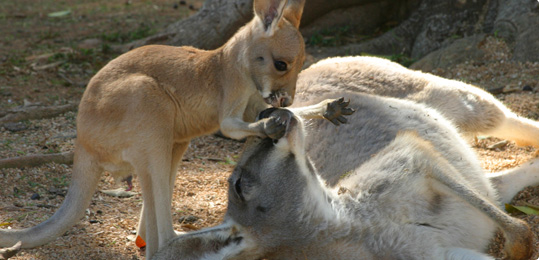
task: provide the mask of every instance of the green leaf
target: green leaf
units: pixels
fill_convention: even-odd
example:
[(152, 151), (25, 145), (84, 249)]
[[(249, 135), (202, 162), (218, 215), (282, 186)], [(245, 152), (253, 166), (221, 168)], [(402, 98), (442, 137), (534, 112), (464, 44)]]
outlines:
[(520, 212), (524, 213), (528, 215), (539, 215), (539, 210), (531, 207), (525, 206), (516, 206), (508, 204), (505, 204), (505, 208), (508, 213), (515, 213)]
[(71, 13), (71, 10), (68, 9), (68, 10), (61, 11), (49, 13), (48, 16), (49, 17), (62, 17), (67, 15)]
[(11, 225), (13, 223), (7, 222), (2, 222), (4, 223), (0, 223), (0, 227), (5, 226)]
[(228, 156), (225, 160), (226, 164), (232, 165), (236, 165), (237, 163), (229, 157)]

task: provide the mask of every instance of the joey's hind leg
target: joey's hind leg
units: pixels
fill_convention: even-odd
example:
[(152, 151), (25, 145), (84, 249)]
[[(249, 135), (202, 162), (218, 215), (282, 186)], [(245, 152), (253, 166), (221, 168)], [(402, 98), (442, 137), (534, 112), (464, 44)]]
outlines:
[[(173, 192), (175, 183), (176, 175), (178, 171), (178, 166), (184, 154), (188, 147), (189, 142), (184, 142), (182, 143), (175, 143), (173, 147), (172, 154), (170, 171), (169, 178), (169, 188), (170, 194), (169, 192), (170, 201), (172, 201)], [(138, 247), (142, 247), (146, 246), (146, 221), (144, 211), (144, 205), (143, 205), (138, 225), (137, 232), (136, 244)], [(177, 234), (182, 232), (176, 232)]]
[(142, 190), (143, 200), (143, 209), (141, 219), (144, 228), (139, 227), (139, 230), (145, 239), (146, 243), (146, 255), (148, 259), (161, 247), (165, 245), (167, 241), (175, 235), (172, 225), (171, 206), (170, 176), (172, 156), (172, 143), (165, 143), (155, 142), (153, 146), (144, 151), (137, 151), (131, 162), (134, 166)]

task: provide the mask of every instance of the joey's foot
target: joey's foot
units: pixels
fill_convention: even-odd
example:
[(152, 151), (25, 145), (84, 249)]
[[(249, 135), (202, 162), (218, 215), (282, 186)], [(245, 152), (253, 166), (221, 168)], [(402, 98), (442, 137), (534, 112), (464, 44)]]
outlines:
[(289, 111), (284, 109), (277, 109), (272, 112), (266, 120), (264, 124), (264, 131), (266, 135), (270, 138), (275, 140), (279, 139), (285, 135), (288, 124), (293, 114)]
[(123, 180), (127, 183), (127, 189), (126, 187), (125, 191), (130, 191), (134, 188), (133, 187), (132, 181), (133, 177), (132, 175), (127, 177)]
[(348, 107), (350, 101), (344, 101), (344, 97), (340, 98), (332, 101), (327, 104), (327, 108), (323, 115), (323, 117), (330, 121), (331, 122), (336, 125), (347, 123), (347, 119), (343, 116), (352, 114), (356, 111), (351, 108)]

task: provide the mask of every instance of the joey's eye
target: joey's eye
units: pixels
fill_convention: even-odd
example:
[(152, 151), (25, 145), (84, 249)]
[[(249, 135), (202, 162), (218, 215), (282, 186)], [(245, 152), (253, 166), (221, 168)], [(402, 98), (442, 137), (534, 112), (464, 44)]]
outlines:
[(257, 57), (256, 60), (259, 61), (264, 61), (264, 58), (262, 57)]
[(274, 67), (279, 71), (286, 71), (287, 69), (287, 64), (285, 62), (281, 61), (275, 61), (274, 63)]
[(236, 193), (239, 197), (241, 201), (245, 201), (244, 197), (242, 193), (241, 183), (242, 179), (240, 176), (235, 182), (234, 185), (235, 191)]

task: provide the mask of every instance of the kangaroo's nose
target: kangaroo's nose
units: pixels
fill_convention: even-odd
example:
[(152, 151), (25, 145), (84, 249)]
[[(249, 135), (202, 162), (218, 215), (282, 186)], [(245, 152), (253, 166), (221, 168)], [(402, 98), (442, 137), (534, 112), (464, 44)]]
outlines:
[(286, 93), (279, 92), (275, 93), (271, 93), (268, 98), (264, 98), (264, 101), (268, 104), (274, 107), (286, 107), (291, 105), (292, 103), (292, 98)]
[(291, 105), (292, 104), (292, 100), (291, 97), (287, 96), (285, 97), (281, 97), (279, 102), (282, 108), (283, 107), (287, 107)]

